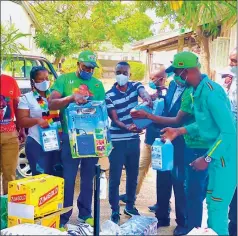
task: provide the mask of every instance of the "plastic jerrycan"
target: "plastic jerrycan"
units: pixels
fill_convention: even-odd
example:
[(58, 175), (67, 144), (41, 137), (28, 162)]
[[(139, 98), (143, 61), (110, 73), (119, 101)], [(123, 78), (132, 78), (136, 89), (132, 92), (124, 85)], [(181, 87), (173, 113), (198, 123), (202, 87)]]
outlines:
[(170, 140), (166, 140), (165, 142), (162, 142), (160, 138), (156, 138), (152, 146), (152, 167), (154, 170), (165, 171), (171, 171), (173, 168), (174, 150), (174, 149), (173, 145)]
[[(156, 115), (161, 115), (163, 111), (164, 107), (164, 99), (162, 98), (158, 99), (156, 99), (153, 103), (153, 108), (151, 108), (149, 107), (147, 102), (142, 103), (134, 108), (134, 110), (143, 110), (147, 112), (148, 113)], [(146, 119), (133, 119), (133, 121), (137, 127), (141, 129), (145, 128), (152, 123), (152, 120)]]

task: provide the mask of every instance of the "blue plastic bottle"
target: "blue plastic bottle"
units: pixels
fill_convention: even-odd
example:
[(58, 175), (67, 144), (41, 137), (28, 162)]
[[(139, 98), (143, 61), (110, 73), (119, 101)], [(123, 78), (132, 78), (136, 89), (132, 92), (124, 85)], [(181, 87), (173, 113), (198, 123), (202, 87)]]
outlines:
[(163, 143), (160, 138), (156, 138), (152, 146), (152, 167), (154, 170), (165, 171), (171, 171), (173, 168), (173, 162), (174, 148), (172, 143), (170, 142), (172, 141), (167, 140)]

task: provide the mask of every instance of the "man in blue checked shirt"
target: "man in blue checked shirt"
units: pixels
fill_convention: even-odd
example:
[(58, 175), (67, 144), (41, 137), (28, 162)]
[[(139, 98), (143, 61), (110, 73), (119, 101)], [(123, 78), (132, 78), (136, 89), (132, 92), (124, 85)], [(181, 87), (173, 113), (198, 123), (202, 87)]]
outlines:
[(118, 225), (120, 220), (119, 197), (119, 187), (123, 166), (125, 166), (127, 178), (126, 187), (127, 202), (124, 213), (130, 216), (139, 215), (138, 209), (134, 208), (139, 166), (140, 148), (140, 143), (139, 134), (141, 131), (133, 123), (130, 112), (134, 107), (138, 105), (138, 95), (144, 101), (151, 105), (152, 103), (150, 96), (145, 90), (144, 86), (138, 82), (129, 82), (130, 72), (130, 65), (126, 62), (119, 62), (116, 67), (116, 82), (110, 90), (106, 94), (106, 102), (109, 116), (112, 121), (110, 129), (111, 136), (113, 147), (113, 149), (109, 157), (110, 164), (109, 185), (109, 201), (112, 211), (111, 220)]

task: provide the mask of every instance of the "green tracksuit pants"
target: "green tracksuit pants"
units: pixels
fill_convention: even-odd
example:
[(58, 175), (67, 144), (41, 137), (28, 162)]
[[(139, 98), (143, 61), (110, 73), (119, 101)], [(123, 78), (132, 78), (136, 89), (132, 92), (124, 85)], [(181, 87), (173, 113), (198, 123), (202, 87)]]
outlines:
[(208, 212), (208, 227), (213, 229), (218, 235), (229, 235), (228, 230), (228, 208), (234, 194), (237, 182), (236, 177), (236, 151), (230, 149), (227, 153), (227, 158), (220, 157), (220, 160), (213, 160), (209, 165), (209, 181), (207, 191), (207, 197), (206, 197)]

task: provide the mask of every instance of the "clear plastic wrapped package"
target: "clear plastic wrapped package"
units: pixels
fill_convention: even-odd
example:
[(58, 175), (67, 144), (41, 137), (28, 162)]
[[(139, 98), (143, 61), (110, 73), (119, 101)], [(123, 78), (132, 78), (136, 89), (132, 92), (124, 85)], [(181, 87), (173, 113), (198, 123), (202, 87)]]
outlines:
[(138, 216), (134, 216), (131, 218), (126, 222), (120, 226), (120, 230), (121, 230), (120, 234), (123, 235), (157, 235), (157, 224), (158, 220), (154, 217)]
[(67, 232), (61, 232), (60, 230), (43, 226), (35, 224), (21, 224), (8, 228), (4, 229), (0, 231), (0, 235), (67, 235)]
[(104, 222), (101, 226), (101, 230), (100, 235), (121, 235), (121, 230), (119, 226), (110, 220), (108, 220)]
[(93, 235), (93, 231), (94, 232), (92, 227), (88, 224), (82, 223), (78, 223), (77, 225), (67, 224), (66, 226), (68, 235)]

